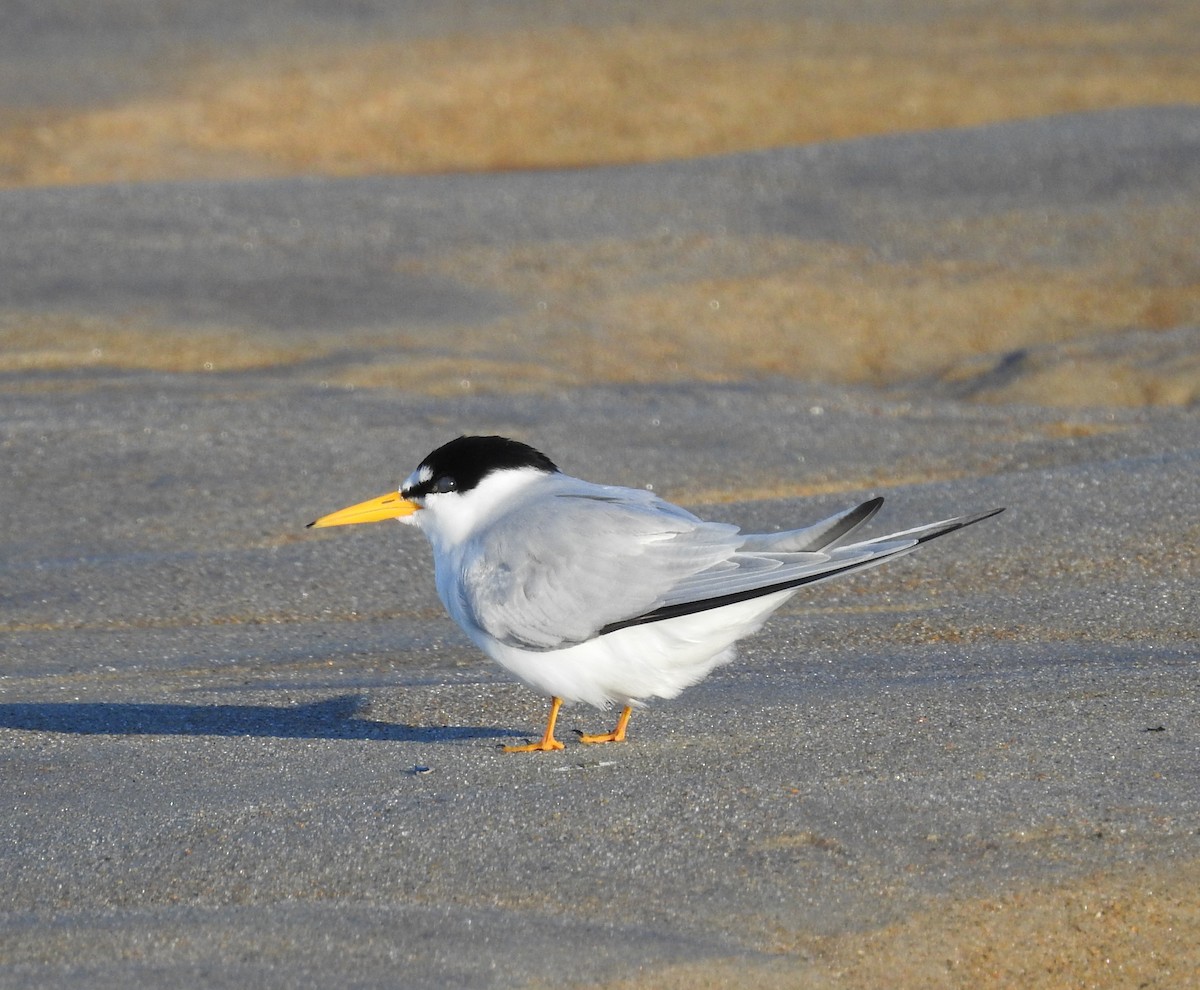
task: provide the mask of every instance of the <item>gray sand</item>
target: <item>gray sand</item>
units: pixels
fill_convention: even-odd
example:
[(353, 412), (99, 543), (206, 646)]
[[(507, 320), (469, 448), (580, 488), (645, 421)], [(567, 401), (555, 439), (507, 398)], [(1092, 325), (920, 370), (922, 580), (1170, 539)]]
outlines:
[[(920, 223), (1042, 209), (1128, 212), (1196, 195), (1200, 111), (1167, 107), (671, 164), (532, 175), (176, 184), (0, 191), (0, 310), (24, 314), (153, 315), (174, 327), (282, 336), (323, 356), (245, 371), (174, 373), (92, 365), (0, 371), (0, 652), (0, 772), (10, 799), (0, 825), (0, 985), (16, 987), (509, 987), (618, 979), (674, 963), (727, 959), (752, 968), (815, 937), (874, 929), (934, 905), (1112, 869), (1186, 862), (1200, 854), (1197, 525), (1200, 448), (1196, 407), (1063, 410), (960, 402), (949, 388), (856, 389), (782, 380), (589, 385), (510, 395), (341, 387), (334, 372), (404, 350), (370, 336), (399, 323), (413, 347), (457, 353), (438, 333), (502, 315), (515, 301), (399, 264), (456, 248), (636, 240), (658, 231), (855, 244), (898, 257), (920, 248)], [(870, 574), (802, 593), (706, 683), (635, 714), (627, 745), (589, 748), (571, 741), (570, 730), (606, 728), (612, 714), (568, 709), (562, 754), (504, 755), (497, 746), (539, 734), (546, 703), (484, 660), (439, 610), (423, 540), (391, 524), (306, 534), (310, 518), (395, 485), (430, 448), (461, 432), (504, 432), (540, 446), (577, 476), (653, 488), (708, 515), (759, 530), (799, 525), (874, 493), (889, 499), (872, 533), (1003, 505), (1007, 513)], [(1039, 263), (1067, 265), (1087, 244), (1048, 244)]]
[[(1026, 880), (1195, 853), (1198, 807), (1194, 543), (1187, 545), (1198, 472), (1193, 416), (1172, 413), (1079, 417), (1101, 431), (1069, 444), (1040, 437), (1054, 421), (1037, 412), (887, 404), (861, 396), (777, 388), (590, 391), (575, 402), (497, 398), (468, 404), (306, 389), (251, 380), (108, 380), (64, 394), (5, 395), (6, 448), (20, 472), (5, 550), (4, 773), (15, 799), (5, 859), (4, 982), (10, 985), (320, 985), (495, 986), (619, 975), (643, 964), (769, 953), (779, 932), (838, 932), (890, 921), (931, 897), (1002, 889)], [(538, 733), (545, 705), (484, 662), (437, 610), (423, 542), (393, 525), (302, 537), (308, 517), (384, 485), (444, 433), (449, 416), (464, 430), (493, 424), (543, 443), (580, 474), (682, 489), (708, 479), (801, 482), (808, 459), (852, 477), (864, 462), (936, 474), (953, 454), (992, 462), (955, 481), (895, 487), (876, 530), (1002, 504), (1008, 514), (861, 579), (822, 587), (793, 601), (731, 665), (677, 699), (637, 713), (628, 745), (534, 757), (499, 754), (497, 744)], [(866, 492), (731, 503), (708, 511), (755, 528), (799, 523)], [(563, 727), (595, 730), (611, 716), (576, 707)]]

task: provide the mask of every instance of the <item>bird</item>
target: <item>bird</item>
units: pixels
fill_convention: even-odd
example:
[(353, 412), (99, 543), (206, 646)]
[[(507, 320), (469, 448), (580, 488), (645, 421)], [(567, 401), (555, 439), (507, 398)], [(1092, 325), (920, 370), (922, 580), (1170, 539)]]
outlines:
[(884, 500), (879, 496), (803, 528), (773, 533), (742, 533), (736, 525), (705, 520), (647, 490), (593, 483), (565, 474), (545, 453), (506, 436), (461, 436), (444, 444), (425, 457), (398, 489), (317, 518), (310, 529), (395, 519), (421, 529), (432, 547), (437, 592), (447, 612), (481, 651), (551, 702), (542, 739), (502, 748), (508, 752), (550, 752), (563, 749), (555, 727), (563, 703), (586, 703), (601, 709), (622, 708), (611, 732), (578, 735), (585, 744), (624, 742), (632, 710), (652, 698), (670, 699), (734, 658), (737, 642), (758, 631), (769, 617), (803, 587), (902, 557), (925, 543), (995, 515), (1003, 508), (949, 519), (854, 543), (850, 537), (878, 512)]

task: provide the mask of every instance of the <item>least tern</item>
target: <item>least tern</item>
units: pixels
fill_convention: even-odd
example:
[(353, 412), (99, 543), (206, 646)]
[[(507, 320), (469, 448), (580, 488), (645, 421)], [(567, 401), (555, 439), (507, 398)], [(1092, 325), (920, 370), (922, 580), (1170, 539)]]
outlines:
[(704, 520), (646, 490), (596, 484), (563, 474), (546, 455), (522, 443), (498, 436), (462, 436), (431, 452), (397, 490), (319, 518), (308, 526), (323, 527), (394, 519), (419, 527), (432, 544), (437, 592), (449, 614), (481, 650), (529, 686), (552, 699), (543, 739), (527, 745), (503, 747), (510, 752), (551, 751), (564, 748), (554, 733), (562, 702), (585, 702), (600, 708), (623, 706), (612, 732), (579, 736), (585, 744), (623, 741), (632, 707), (649, 698), (672, 698), (734, 656), (736, 642), (758, 630), (767, 618), (802, 587), (877, 565), (1003, 510), (953, 518), (860, 542), (847, 539), (876, 513), (884, 500), (878, 497), (801, 529), (769, 534), (742, 534), (736, 526)]

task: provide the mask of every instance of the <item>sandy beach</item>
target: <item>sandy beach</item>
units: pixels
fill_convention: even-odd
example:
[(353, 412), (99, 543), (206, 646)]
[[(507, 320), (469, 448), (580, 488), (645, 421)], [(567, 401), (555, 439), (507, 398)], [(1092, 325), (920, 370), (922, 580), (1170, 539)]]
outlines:
[[(136, 5), (112, 1), (16, 18), (0, 44), (0, 498), (0, 768), (8, 797), (0, 859), (0, 986), (9, 987), (1012, 987), (1180, 988), (1200, 969), (1200, 532), (1196, 520), (1200, 457), (1200, 24), (1192, 4), (791, 3), (717, 4), (424, 4)], [(1008, 512), (892, 565), (800, 594), (705, 683), (636, 713), (626, 745), (584, 748), (569, 731), (607, 728), (609, 713), (568, 708), (564, 752), (514, 757), (497, 748), (539, 733), (546, 703), (482, 657), (441, 611), (424, 540), (393, 525), (306, 532), (316, 515), (392, 487), (440, 442), (479, 431), (531, 442), (579, 477), (640, 487), (755, 532), (799, 526), (873, 494), (888, 499), (874, 534), (999, 505)]]

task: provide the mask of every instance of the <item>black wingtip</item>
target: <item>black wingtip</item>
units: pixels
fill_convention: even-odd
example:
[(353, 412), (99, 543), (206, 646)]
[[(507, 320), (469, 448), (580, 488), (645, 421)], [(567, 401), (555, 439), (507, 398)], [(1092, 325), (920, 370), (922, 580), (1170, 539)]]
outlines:
[[(650, 623), (736, 603), (775, 592), (798, 588), (804, 585), (826, 581), (838, 575), (873, 566), (889, 558), (905, 553), (926, 542), (996, 515), (1006, 510), (1002, 507), (971, 516), (932, 524), (934, 528), (920, 536), (914, 536), (912, 531), (881, 537), (876, 541), (854, 545), (861, 548), (881, 544), (886, 545), (889, 540), (900, 540), (888, 550), (856, 557), (840, 566), (815, 573), (807, 573), (797, 578), (709, 598), (663, 606), (642, 615), (608, 624), (596, 633), (600, 636), (631, 626)], [(883, 498), (874, 499), (876, 509)]]
[(1005, 507), (1000, 507), (974, 515), (950, 521), (944, 527), (936, 529), (917, 538), (917, 544), (920, 545), (979, 522), (993, 517), (1005, 511)]
[(315, 520), (305, 525), (305, 529), (311, 528), (316, 524), (316, 520)]
[(856, 511), (856, 517), (858, 521), (855, 526), (860, 525), (868, 521), (876, 515), (884, 504), (885, 500), (884, 496), (877, 496), (861, 504)]
[(969, 525), (998, 515), (1006, 510), (1006, 507), (998, 507), (969, 518), (964, 521), (964, 525)]

